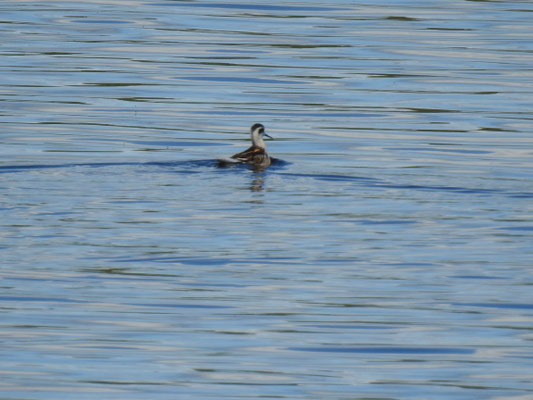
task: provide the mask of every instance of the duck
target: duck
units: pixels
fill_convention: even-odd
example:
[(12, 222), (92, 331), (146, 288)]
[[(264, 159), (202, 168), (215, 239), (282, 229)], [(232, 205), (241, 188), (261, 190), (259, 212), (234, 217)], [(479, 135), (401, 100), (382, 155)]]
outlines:
[(271, 165), (272, 159), (268, 154), (266, 150), (266, 146), (262, 137), (273, 139), (270, 135), (266, 134), (264, 126), (260, 123), (256, 123), (251, 126), (250, 131), (252, 145), (247, 149), (233, 155), (228, 159), (219, 159), (219, 166), (226, 166), (232, 164), (239, 163), (251, 165), (255, 169), (263, 169)]

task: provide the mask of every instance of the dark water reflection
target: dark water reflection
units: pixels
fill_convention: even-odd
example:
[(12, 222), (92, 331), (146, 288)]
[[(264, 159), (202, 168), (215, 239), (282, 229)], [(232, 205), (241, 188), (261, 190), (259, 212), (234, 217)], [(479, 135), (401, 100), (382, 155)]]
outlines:
[[(533, 396), (531, 380), (533, 195), (531, 6), (529, 2), (470, 1), (286, 2), (133, 1), (25, 2), (7, 0), (0, 4), (0, 30), (3, 35), (0, 62), (0, 221), (1, 399), (55, 399), (73, 394), (79, 399), (258, 398), (323, 399), (525, 399)], [(249, 146), (248, 128), (254, 122), (262, 122), (277, 139), (266, 144), (278, 161), (262, 172), (242, 166), (217, 168), (217, 159)]]

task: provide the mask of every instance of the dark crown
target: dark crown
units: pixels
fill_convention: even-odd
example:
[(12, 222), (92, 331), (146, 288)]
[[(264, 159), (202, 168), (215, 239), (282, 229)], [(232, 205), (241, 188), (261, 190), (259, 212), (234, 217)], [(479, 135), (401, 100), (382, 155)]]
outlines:
[(260, 130), (264, 131), (264, 127), (263, 125), (259, 123), (254, 123), (256, 124), (252, 125), (251, 130), (252, 132), (258, 129), (262, 129)]

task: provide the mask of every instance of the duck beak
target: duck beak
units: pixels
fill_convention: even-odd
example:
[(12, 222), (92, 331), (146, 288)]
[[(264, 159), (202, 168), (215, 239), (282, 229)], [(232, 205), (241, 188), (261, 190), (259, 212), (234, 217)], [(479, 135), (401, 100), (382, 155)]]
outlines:
[(263, 133), (263, 137), (264, 136), (272, 140), (274, 140), (274, 138), (269, 135), (265, 133)]

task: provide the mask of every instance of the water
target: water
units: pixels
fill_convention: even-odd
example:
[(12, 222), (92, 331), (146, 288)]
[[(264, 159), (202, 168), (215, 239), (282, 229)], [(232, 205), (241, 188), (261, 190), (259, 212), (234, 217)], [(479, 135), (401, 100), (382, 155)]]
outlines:
[[(530, 1), (333, 1), (329, 2), (191, 1), (66, 1), (26, 2), (6, 0), (0, 4), (0, 206), (1, 308), (0, 399), (93, 399), (533, 399), (532, 367), (533, 151), (533, 85), (532, 6)], [(215, 158), (240, 152), (249, 145), (248, 128), (259, 121), (276, 140), (267, 142), (269, 153), (282, 160), (262, 173), (243, 168), (216, 169)]]

